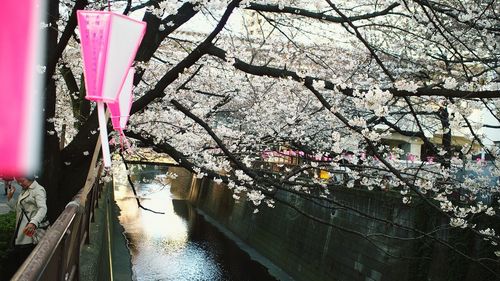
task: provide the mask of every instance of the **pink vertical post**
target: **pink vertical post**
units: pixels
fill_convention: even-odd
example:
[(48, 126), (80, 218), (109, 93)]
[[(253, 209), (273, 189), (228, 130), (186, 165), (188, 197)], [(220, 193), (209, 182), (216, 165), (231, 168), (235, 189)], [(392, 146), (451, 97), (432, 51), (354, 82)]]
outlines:
[(41, 19), (45, 12), (45, 1), (37, 0), (3, 0), (0, 12), (0, 174), (7, 176), (15, 176), (32, 173), (38, 168), (40, 157), (40, 139), (42, 114), (40, 101), (43, 94), (43, 75), (37, 71), (44, 64), (43, 59), (45, 44), (41, 27)]

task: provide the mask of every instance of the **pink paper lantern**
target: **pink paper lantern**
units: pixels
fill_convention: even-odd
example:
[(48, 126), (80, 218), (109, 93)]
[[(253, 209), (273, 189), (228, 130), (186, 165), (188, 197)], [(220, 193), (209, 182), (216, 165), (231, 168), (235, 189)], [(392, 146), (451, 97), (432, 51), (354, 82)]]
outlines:
[(87, 93), (86, 98), (90, 100), (97, 101), (97, 108), (98, 112), (103, 159), (105, 167), (110, 167), (111, 163), (108, 143), (107, 138), (108, 137), (103, 102), (114, 103), (118, 103), (119, 95), (130, 68), (143, 37), (146, 29), (146, 23), (118, 14), (108, 11), (87, 11), (81, 10), (77, 12), (77, 17), (80, 33), (82, 55), (84, 67), (85, 81)]
[(45, 14), (46, 1), (34, 0), (3, 0), (0, 12), (0, 173), (4, 176), (16, 176), (33, 173), (38, 168), (40, 157), (40, 139), (42, 114), (40, 99), (43, 95), (43, 75), (37, 71), (43, 64), (44, 45), (43, 31), (40, 27), (41, 16)]
[(85, 81), (87, 93), (86, 98), (95, 101), (116, 102), (122, 86), (144, 35), (146, 28), (146, 23), (122, 15), (107, 11), (87, 11), (81, 10), (77, 12), (77, 16), (80, 33), (82, 54), (84, 67)]
[(126, 127), (127, 122), (129, 118), (129, 115), (133, 99), (133, 88), (134, 68), (130, 68), (118, 98), (118, 101), (113, 103), (107, 103), (108, 109), (109, 109), (113, 127), (116, 131), (122, 132)]

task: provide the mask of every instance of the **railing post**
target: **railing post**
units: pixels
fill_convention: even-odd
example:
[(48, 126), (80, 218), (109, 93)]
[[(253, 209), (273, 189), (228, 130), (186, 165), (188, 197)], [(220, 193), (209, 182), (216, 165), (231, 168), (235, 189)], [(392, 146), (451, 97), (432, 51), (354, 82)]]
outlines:
[[(92, 201), (87, 201), (87, 203), (85, 205), (85, 215), (83, 219), (82, 220), (82, 227), (81, 227), (84, 232), (83, 236), (85, 237), (85, 244), (89, 244), (90, 242), (90, 217), (92, 213)], [(94, 200), (93, 196), (92, 198), (91, 196), (91, 200)]]
[(91, 205), (91, 212), (92, 212), (91, 216), (92, 220), (90, 221), (94, 222), (95, 221), (94, 214), (95, 213), (94, 211), (98, 206), (98, 199), (96, 195), (96, 191), (98, 188), (99, 184), (96, 182), (98, 182), (97, 179), (92, 188), (91, 197), (92, 198)]
[(67, 244), (69, 233), (72, 230), (67, 229), (62, 238), (61, 249), (61, 258), (59, 262), (59, 268), (60, 268), (58, 280), (65, 281), (67, 280), (66, 272), (67, 272), (66, 267), (67, 253), (66, 248), (67, 250), (68, 242)]

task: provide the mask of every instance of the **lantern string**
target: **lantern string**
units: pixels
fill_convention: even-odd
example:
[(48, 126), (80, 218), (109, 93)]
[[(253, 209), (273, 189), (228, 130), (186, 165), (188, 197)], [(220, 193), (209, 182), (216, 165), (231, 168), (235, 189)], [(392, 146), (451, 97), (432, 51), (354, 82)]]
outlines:
[(108, 11), (111, 11), (110, 4), (110, 0), (107, 0), (108, 7)]
[(121, 150), (123, 153), (124, 149), (124, 135), (122, 130), (120, 130), (120, 136), (119, 134), (120, 142)]
[(126, 136), (123, 132), (124, 131), (120, 129), (119, 132), (120, 142), (121, 150), (122, 152), (129, 148), (130, 146), (129, 142)]

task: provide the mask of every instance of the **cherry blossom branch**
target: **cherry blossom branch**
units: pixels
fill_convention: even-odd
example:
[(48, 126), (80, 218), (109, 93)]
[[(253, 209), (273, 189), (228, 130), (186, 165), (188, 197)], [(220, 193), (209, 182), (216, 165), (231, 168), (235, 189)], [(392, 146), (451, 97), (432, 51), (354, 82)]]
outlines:
[[(349, 26), (353, 29), (356, 36), (365, 46), (377, 63), (381, 68), (386, 75), (390, 80), (391, 82), (395, 82), (395, 78), (393, 76), (389, 71), (382, 61), (370, 45), (364, 38), (361, 34), (358, 29), (347, 16), (340, 11), (330, 0), (326, 0), (326, 1), (335, 12), (341, 16)], [(343, 25), (348, 31), (348, 28), (343, 24)]]
[[(329, 208), (315, 200), (326, 201), (339, 207), (353, 212), (364, 217), (385, 223), (403, 229), (419, 233), (420, 237), (414, 239), (419, 239), (425, 237), (432, 237), (430, 233), (426, 233), (417, 229), (399, 224), (391, 221), (376, 217), (358, 210), (350, 206), (337, 202), (332, 199), (314, 196), (310, 194), (280, 187), (273, 184), (273, 186), (288, 193), (292, 193), (300, 196), (306, 200), (310, 201), (316, 205)], [(229, 152), (222, 142), (206, 123), (194, 115), (186, 108), (175, 101), (171, 101), (174, 106), (179, 110), (195, 121), (198, 125), (202, 126), (217, 143), (227, 157), (241, 169), (245, 171), (249, 175), (253, 175), (254, 179), (262, 182), (256, 174), (248, 169), (245, 165), (235, 158), (233, 154)], [(133, 133), (127, 132), (127, 135), (139, 139), (157, 147), (168, 148), (164, 151), (170, 155), (182, 166), (193, 172), (194, 164), (189, 161), (185, 156), (166, 143), (158, 144), (148, 141), (143, 136)], [(350, 233), (363, 238), (368, 239), (365, 234), (355, 231), (351, 229), (342, 227), (309, 214), (290, 203), (273, 195), (273, 199), (283, 204), (292, 208), (308, 218), (317, 222), (327, 225), (344, 232)], [(226, 183), (228, 180), (227, 176), (221, 175), (213, 171), (209, 171), (210, 175), (214, 177), (225, 178)], [(391, 236), (394, 239), (411, 240), (406, 238)], [(265, 179), (265, 182), (270, 183), (269, 179)], [(381, 247), (375, 244), (374, 244), (375, 247)], [(205, 168), (204, 172), (209, 172)], [(447, 244), (443, 240), (441, 243)]]
[(490, 114), (499, 122), (500, 122), (500, 119), (497, 114), (495, 114), (488, 104), (484, 99), (481, 99), (481, 101)]
[[(244, 164), (240, 163), (239, 162), (225, 146), (222, 142), (205, 122), (197, 117), (193, 114), (186, 108), (177, 102), (172, 100), (171, 102), (174, 106), (198, 124), (202, 126), (216, 142), (223, 151), (226, 156), (232, 160), (232, 162), (239, 166), (239, 168), (245, 167)], [(477, 260), (472, 258), (469, 256), (443, 241), (437, 241), (440, 243), (449, 247), (461, 255), (473, 261), (478, 262)], [(256, 174), (252, 172), (244, 171), (250, 175), (254, 175), (254, 179), (258, 179)], [(279, 187), (276, 187), (280, 190), (284, 190), (294, 193), (295, 191), (288, 189), (284, 189)], [(294, 206), (297, 209), (302, 212), (310, 218), (312, 216), (308, 214)], [(312, 195), (307, 195), (301, 192), (302, 196), (310, 196)], [(316, 221), (320, 221), (322, 220), (316, 217)], [(270, 183), (268, 178), (265, 183)], [(329, 199), (324, 199), (320, 198), (319, 200), (327, 200)], [(318, 204), (318, 201), (313, 203)], [(327, 222), (321, 222), (324, 223), (329, 223)], [(320, 99), (323, 97), (319, 97)]]
[(218, 146), (231, 161), (240, 169), (248, 175), (253, 178), (257, 178), (257, 175), (233, 155), (224, 144), (218, 137), (208, 124), (192, 113), (188, 109), (182, 105), (177, 101), (172, 99), (170, 102), (173, 104), (176, 109), (180, 111), (199, 125), (204, 128), (207, 132), (217, 144)]
[(130, 173), (128, 173), (129, 169), (127, 162), (124, 157), (122, 153), (121, 152), (119, 153), (125, 166), (125, 168), (127, 172), (127, 179), (131, 187), (138, 206), (140, 208), (147, 211), (157, 214), (166, 214), (163, 212), (155, 211), (146, 207), (144, 207), (141, 203), (136, 190), (135, 185), (131, 178)]
[(425, 134), (421, 128), (418, 132), (410, 131), (405, 131), (403, 130), (395, 124), (387, 120), (387, 118), (383, 117), (379, 119), (381, 120), (380, 121), (385, 124), (398, 133), (405, 136), (412, 137), (417, 137), (423, 141), (433, 152), (437, 153), (437, 149), (435, 145), (425, 136)]
[[(324, 12), (320, 12), (318, 13), (296, 7), (292, 7), (288, 6), (281, 7), (277, 5), (267, 4), (261, 4), (251, 2), (245, 9), (253, 10), (262, 12), (283, 13), (291, 14), (319, 20), (324, 21), (336, 23), (341, 23), (346, 22), (346, 19), (342, 17), (337, 17), (329, 15)], [(369, 19), (388, 14), (393, 10), (401, 4), (397, 3), (393, 3), (386, 8), (380, 11), (364, 14), (356, 16), (352, 16), (347, 19), (350, 21), (356, 21)]]
[[(311, 215), (289, 202), (273, 196), (273, 200), (293, 209), (302, 215), (316, 222), (326, 225), (343, 232), (349, 233), (362, 238), (366, 240), (379, 250), (388, 256), (395, 259), (406, 258), (404, 259), (413, 258), (417, 259), (421, 257), (414, 257), (396, 256), (385, 250), (369, 237), (375, 237), (382, 234), (370, 233), (365, 234), (349, 228), (343, 227), (315, 216)], [(183, 167), (192, 172), (197, 172), (192, 168), (196, 166), (174, 148), (167, 143), (164, 142), (160, 144), (155, 143), (141, 135), (128, 131), (126, 135), (138, 139), (145, 143), (158, 148), (163, 152), (167, 153)], [(364, 217), (377, 220), (389, 225), (411, 231), (421, 232), (417, 229), (409, 227), (387, 220), (375, 217), (367, 214), (347, 205), (341, 204), (332, 200), (329, 201), (338, 206), (335, 210), (344, 209), (352, 211)], [(201, 167), (202, 171), (214, 178), (220, 178), (223, 182), (227, 183), (230, 181), (239, 181), (233, 178), (231, 180), (229, 177)], [(294, 191), (287, 189), (281, 189), (281, 190), (294, 193), (304, 198), (304, 200), (317, 204), (317, 202), (310, 200), (313, 198), (324, 200), (324, 198), (317, 197), (313, 197), (309, 194)], [(419, 236), (414, 238), (408, 238), (386, 235), (387, 238), (405, 241), (410, 241), (423, 238), (429, 236), (430, 238), (432, 233), (423, 233)], [(254, 188), (241, 182), (238, 184), (243, 184), (249, 188)], [(439, 230), (439, 228), (433, 231), (434, 232)]]
[(176, 80), (183, 71), (193, 65), (202, 57), (206, 50), (211, 46), (212, 42), (215, 38), (222, 30), (233, 11), (241, 1), (237, 0), (233, 0), (229, 5), (213, 31), (207, 36), (205, 40), (201, 43), (185, 58), (165, 74), (157, 83), (154, 89), (147, 92), (143, 96), (133, 103), (131, 110), (131, 115), (142, 109), (155, 99), (165, 97), (164, 89), (171, 83)]
[[(452, 18), (458, 22), (468, 25), (479, 30), (484, 29), (491, 31), (498, 32), (500, 31), (500, 28), (496, 27), (488, 27), (479, 25), (475, 22), (468, 20), (464, 20), (464, 21), (459, 19), (459, 13), (464, 13), (464, 11), (460, 11), (454, 7), (447, 6), (441, 5), (435, 1), (421, 0), (412, 0), (415, 2), (423, 6), (426, 6), (435, 11), (444, 14), (449, 17)], [(491, 1), (490, 4), (495, 2), (496, 1)]]
[[(212, 130), (209, 125), (199, 118), (193, 114), (186, 108), (178, 102), (174, 100), (171, 100), (171, 103), (179, 110), (198, 124), (198, 125), (202, 126), (223, 151), (226, 156), (243, 171), (254, 179), (258, 181), (258, 176), (252, 170), (248, 168), (242, 163), (237, 159), (234, 156)], [(449, 217), (447, 213), (442, 212), (442, 210), (430, 201), (418, 191), (418, 188), (413, 184), (409, 182), (402, 176), (401, 172), (395, 169), (392, 165), (385, 161), (381, 155), (377, 154), (376, 150), (372, 142), (368, 139), (365, 139), (368, 143), (373, 149), (375, 154), (377, 155), (387, 168), (403, 182), (405, 182), (408, 186), (412, 187), (413, 191), (417, 194), (429, 205), (435, 208), (438, 212), (443, 214)], [(309, 89), (313, 91), (318, 98), (327, 109), (331, 109), (331, 107), (327, 101), (323, 98), (321, 94), (314, 89), (312, 85), (306, 85)], [(361, 134), (358, 128), (351, 126), (345, 117), (338, 113), (332, 113), (337, 117), (347, 126)]]
[[(322, 82), (324, 82), (324, 89), (333, 90), (337, 91), (347, 96), (352, 97), (355, 89), (351, 88), (346, 87), (342, 87), (325, 79), (309, 76), (300, 76), (297, 72), (286, 69), (277, 68), (266, 66), (253, 65), (245, 62), (237, 58), (234, 58), (233, 66), (237, 69), (250, 74), (258, 76), (265, 76), (279, 78), (289, 78), (302, 83), (307, 80)], [(451, 97), (467, 99), (480, 98), (500, 98), (500, 90), (472, 91), (445, 89), (424, 86), (416, 89), (415, 91), (401, 90), (394, 88), (387, 88), (381, 89), (388, 91), (395, 97), (427, 96), (446, 97)], [(215, 56), (227, 62), (226, 51), (213, 45), (205, 51), (210, 55)], [(361, 89), (356, 89), (357, 90), (362, 93), (367, 91)]]
[[(402, 182), (406, 185), (424, 202), (429, 206), (438, 212), (446, 217), (451, 219), (451, 215), (445, 212), (438, 206), (432, 202), (419, 191), (417, 186), (410, 182), (396, 169), (378, 153), (374, 144), (372, 141), (365, 137), (365, 140), (374, 153), (383, 164)], [(312, 85), (313, 84), (307, 85), (306, 83), (306, 87), (311, 90), (321, 103), (330, 110), (331, 106), (324, 98)], [(358, 128), (349, 125), (346, 119), (342, 115), (337, 112), (331, 114), (333, 114), (341, 120), (347, 126), (348, 126), (355, 131), (361, 134)], [(479, 265), (490, 272), (496, 276), (500, 276), (492, 269), (485, 265), (481, 262), (476, 260)], [(466, 254), (453, 247), (454, 251), (455, 251), (464, 257), (474, 262), (474, 259)], [(472, 232), (481, 237), (485, 237), (485, 235), (480, 233), (476, 230), (469, 226), (467, 226), (467, 229)]]
[[(473, 129), (471, 124), (469, 120), (460, 112), (459, 113), (462, 118), (466, 123), (467, 127), (469, 130), (473, 137), (490, 156), (493, 160), (496, 159), (495, 155), (493, 154), (491, 150), (487, 148), (478, 136), (474, 129)], [(453, 103), (455, 103), (453, 99), (451, 99), (449, 100)], [(495, 167), (497, 167), (498, 169), (497, 165), (493, 162)]]
[[(474, 50), (460, 39), (459, 37), (449, 30), (446, 26), (439, 18), (436, 14), (435, 10), (431, 8), (431, 12), (434, 16), (436, 22), (431, 18), (429, 16), (429, 19), (436, 27), (440, 32), (442, 29), (437, 27), (438, 24), (445, 31), (453, 38), (454, 42), (458, 42), (471, 54), (478, 60), (481, 60), (480, 56), (476, 54), (475, 50)], [(498, 74), (500, 73), (494, 68), (487, 63), (483, 63), (490, 69), (488, 70), (492, 70)], [(447, 39), (444, 34), (443, 35), (444, 38)], [(461, 59), (464, 60), (463, 56)], [(493, 1), (489, 3), (491, 4)]]
[(77, 25), (76, 11), (84, 9), (88, 2), (87, 0), (76, 0), (75, 5), (74, 5), (70, 16), (67, 22), (63, 32), (61, 35), (54, 52), (48, 52), (49, 56), (47, 61), (46, 72), (46, 77), (47, 81), (52, 78), (55, 73), (57, 64), (62, 56), (64, 50), (68, 44), (69, 41), (72, 36)]
[(129, 15), (127, 14), (131, 11), (132, 1), (132, 0), (126, 0), (127, 4), (123, 12), (124, 15)]
[[(136, 60), (139, 61), (148, 61), (158, 49), (165, 38), (191, 19), (198, 13), (198, 9), (195, 9), (195, 4), (187, 2), (180, 7), (175, 14), (169, 15), (162, 20), (157, 16), (150, 12), (146, 12), (144, 19), (148, 24), (145, 36), (137, 53)], [(159, 31), (162, 24), (161, 32)]]

